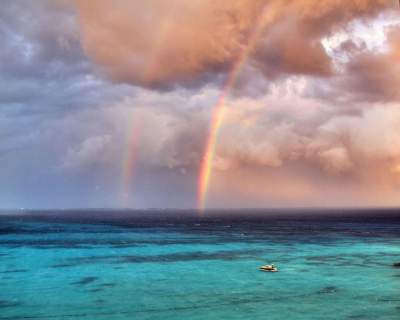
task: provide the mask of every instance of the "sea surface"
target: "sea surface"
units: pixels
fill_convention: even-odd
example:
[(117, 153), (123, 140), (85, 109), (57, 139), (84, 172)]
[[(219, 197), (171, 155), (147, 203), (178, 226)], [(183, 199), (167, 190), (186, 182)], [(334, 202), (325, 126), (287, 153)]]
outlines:
[[(312, 211), (307, 217), (304, 211), (287, 215), (240, 212), (230, 215), (228, 211), (220, 214), (208, 213), (200, 217), (192, 213), (180, 212), (133, 213), (102, 210), (94, 214), (90, 211), (74, 212), (33, 212), (26, 214), (3, 212), (0, 216), (0, 319), (102, 319), (106, 320), (129, 319), (271, 319), (311, 319), (400, 320), (400, 269), (393, 264), (400, 262), (400, 213), (358, 212), (343, 216), (327, 216), (324, 212)], [(266, 273), (258, 270), (259, 265), (274, 263), (280, 268), (278, 273)]]

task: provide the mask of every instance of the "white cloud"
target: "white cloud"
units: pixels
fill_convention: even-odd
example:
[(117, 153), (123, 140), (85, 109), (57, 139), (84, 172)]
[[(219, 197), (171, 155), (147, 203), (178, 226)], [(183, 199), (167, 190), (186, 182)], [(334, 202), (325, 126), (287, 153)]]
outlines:
[(105, 161), (106, 149), (111, 142), (113, 138), (108, 134), (103, 135), (86, 138), (77, 148), (70, 148), (67, 153), (64, 160), (63, 167), (68, 168), (77, 168), (91, 165), (100, 163)]

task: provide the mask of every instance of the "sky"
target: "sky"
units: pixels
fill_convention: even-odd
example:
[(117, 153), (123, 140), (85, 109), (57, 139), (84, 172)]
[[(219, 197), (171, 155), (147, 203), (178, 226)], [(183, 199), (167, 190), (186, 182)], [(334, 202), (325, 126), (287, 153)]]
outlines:
[(0, 208), (252, 208), (275, 207), (353, 207), (400, 206), (400, 8), (397, 0), (150, 0), (146, 1), (132, 0), (2, 0), (0, 15)]

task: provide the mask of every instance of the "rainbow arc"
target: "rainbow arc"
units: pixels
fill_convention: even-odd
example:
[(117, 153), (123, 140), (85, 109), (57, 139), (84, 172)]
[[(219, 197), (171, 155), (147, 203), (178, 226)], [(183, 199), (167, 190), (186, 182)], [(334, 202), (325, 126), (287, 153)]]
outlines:
[(226, 101), (232, 88), (234, 85), (240, 72), (245, 64), (259, 37), (264, 27), (270, 20), (274, 18), (273, 12), (268, 12), (268, 17), (266, 14), (269, 6), (265, 5), (258, 16), (254, 25), (247, 39), (247, 40), (241, 48), (227, 76), (216, 104), (213, 108), (209, 130), (204, 149), (203, 157), (200, 166), (198, 184), (198, 209), (200, 213), (205, 209), (212, 171), (212, 167), (220, 130), (223, 124), (223, 116), (226, 111)]

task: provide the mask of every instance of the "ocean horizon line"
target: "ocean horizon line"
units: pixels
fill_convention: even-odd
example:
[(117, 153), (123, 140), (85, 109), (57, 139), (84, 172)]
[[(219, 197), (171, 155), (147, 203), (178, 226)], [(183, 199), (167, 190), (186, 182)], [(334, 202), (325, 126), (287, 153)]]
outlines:
[(206, 212), (213, 211), (262, 211), (279, 210), (298, 211), (303, 210), (334, 211), (338, 210), (351, 211), (383, 210), (387, 211), (400, 210), (400, 206), (286, 206), (273, 206), (269, 207), (212, 207), (203, 209), (193, 208), (184, 208), (164, 207), (166, 208), (158, 207), (137, 208), (127, 207), (63, 207), (55, 207), (41, 208), (37, 207), (33, 208), (18, 207), (0, 208), (0, 213), (4, 211), (80, 211), (90, 211), (94, 210), (103, 211), (109, 210), (118, 211), (202, 211)]
[(124, 220), (147, 219), (153, 220), (162, 219), (172, 220), (193, 219), (199, 220), (216, 219), (236, 219), (240, 220), (245, 219), (297, 219), (295, 220), (342, 218), (383, 219), (387, 218), (399, 220), (400, 216), (400, 208), (396, 207), (343, 207), (345, 208), (334, 207), (324, 208), (308, 207), (286, 208), (281, 207), (279, 208), (246, 208), (240, 209), (236, 208), (230, 209), (208, 209), (201, 211), (197, 209), (187, 209), (155, 208), (141, 209), (119, 208), (85, 208), (63, 209), (0, 209), (0, 218), (52, 219), (61, 220), (106, 220)]

